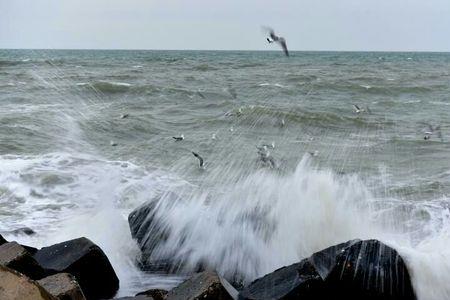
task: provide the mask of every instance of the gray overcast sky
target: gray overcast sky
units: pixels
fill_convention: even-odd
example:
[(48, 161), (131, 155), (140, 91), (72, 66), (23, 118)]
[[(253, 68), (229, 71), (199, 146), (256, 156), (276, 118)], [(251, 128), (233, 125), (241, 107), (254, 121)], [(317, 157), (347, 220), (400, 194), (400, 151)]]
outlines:
[(42, 48), (163, 49), (225, 49), (260, 50), (269, 49), (261, 30), (261, 25), (269, 25), (287, 39), (288, 47), (292, 50), (324, 50), (427, 51), (450, 51), (450, 0), (246, 0), (41, 0), (0, 0), (0, 48)]

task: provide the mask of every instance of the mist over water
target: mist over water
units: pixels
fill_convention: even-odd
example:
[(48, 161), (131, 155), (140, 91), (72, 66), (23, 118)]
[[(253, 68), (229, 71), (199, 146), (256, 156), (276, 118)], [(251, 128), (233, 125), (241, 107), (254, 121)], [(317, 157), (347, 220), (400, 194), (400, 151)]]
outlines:
[[(289, 60), (276, 52), (87, 51), (0, 50), (0, 232), (28, 225), (38, 233), (32, 237), (4, 235), (9, 238), (40, 247), (82, 236), (90, 238), (106, 252), (121, 280), (120, 295), (129, 295), (152, 287), (169, 288), (177, 284), (184, 276), (142, 273), (134, 264), (140, 253), (129, 232), (127, 217), (130, 211), (149, 200), (157, 201), (157, 218), (170, 232), (169, 238), (158, 245), (152, 255), (156, 258), (172, 257), (180, 261), (180, 273), (192, 272), (199, 263), (213, 267), (226, 277), (238, 277), (246, 283), (281, 266), (296, 262), (318, 250), (354, 238), (377, 238), (397, 249), (404, 257), (410, 269), (415, 289), (420, 299), (445, 299), (450, 297), (448, 285), (450, 266), (449, 216), (450, 174), (448, 133), (450, 129), (450, 54), (388, 53), (293, 53)], [(441, 126), (444, 137), (423, 141), (425, 123)], [(275, 144), (268, 150), (276, 163), (274, 168), (260, 161), (257, 146)], [(206, 168), (202, 171), (191, 150), (205, 158)], [(353, 113), (352, 104), (370, 108), (371, 113)], [(172, 137), (184, 134), (185, 140), (176, 143)]]

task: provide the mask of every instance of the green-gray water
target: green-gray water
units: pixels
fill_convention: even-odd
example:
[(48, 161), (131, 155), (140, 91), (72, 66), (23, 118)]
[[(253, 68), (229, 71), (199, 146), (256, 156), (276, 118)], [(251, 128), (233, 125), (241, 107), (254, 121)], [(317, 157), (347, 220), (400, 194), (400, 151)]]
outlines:
[[(391, 244), (406, 256), (413, 273), (415, 288), (421, 299), (444, 299), (450, 297), (447, 281), (450, 268), (449, 211), (450, 177), (450, 53), (373, 53), (293, 52), (288, 59), (279, 52), (165, 51), (92, 51), (0, 50), (0, 230), (6, 231), (21, 226), (30, 226), (39, 233), (35, 238), (17, 237), (32, 244), (43, 245), (82, 235), (90, 237), (105, 249), (121, 279), (121, 295), (145, 288), (149, 285), (168, 287), (180, 278), (142, 273), (132, 266), (138, 251), (129, 235), (126, 218), (129, 211), (162, 191), (175, 191), (188, 200), (182, 207), (162, 210), (175, 231), (189, 232), (191, 242), (177, 250), (177, 240), (167, 242), (160, 252), (171, 251), (192, 263), (206, 258), (224, 274), (238, 270), (250, 280), (283, 265), (297, 261), (314, 251), (346, 239), (374, 237)], [(276, 166), (261, 162), (257, 147), (274, 142), (275, 148), (267, 147)], [(262, 228), (248, 228), (245, 220), (262, 211)], [(428, 125), (441, 126), (442, 138), (435, 132), (428, 141), (423, 139)], [(206, 167), (203, 171), (191, 151), (198, 152), (205, 159)], [(371, 112), (354, 113), (353, 104)], [(178, 143), (171, 137), (182, 135), (186, 138)], [(268, 226), (276, 233), (267, 236)]]

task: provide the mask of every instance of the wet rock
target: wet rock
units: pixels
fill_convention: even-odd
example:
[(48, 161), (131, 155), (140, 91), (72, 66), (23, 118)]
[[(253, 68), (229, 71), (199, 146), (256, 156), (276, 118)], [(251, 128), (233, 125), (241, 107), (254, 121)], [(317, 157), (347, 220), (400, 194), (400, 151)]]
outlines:
[(34, 255), (38, 250), (38, 249), (33, 247), (21, 244), (21, 246), (27, 250), (29, 254), (30, 253), (32, 255)]
[(256, 280), (242, 290), (238, 299), (257, 299), (261, 300), (270, 299), (300, 299), (304, 300), (313, 299), (346, 299), (355, 300), (359, 299), (378, 300), (416, 300), (407, 268), (399, 254), (393, 249), (376, 240), (363, 241), (359, 240), (354, 240), (330, 247), (318, 252), (296, 264), (281, 268)]
[(88, 239), (83, 237), (43, 248), (36, 253), (34, 257), (38, 263), (46, 269), (51, 270), (55, 273), (64, 272), (74, 275), (87, 299), (104, 299), (113, 298), (119, 287), (119, 281), (108, 259), (102, 250), (96, 245)]
[(167, 203), (177, 203), (180, 198), (175, 193), (169, 192), (145, 203), (131, 212), (128, 218), (129, 225), (132, 237), (137, 240), (137, 242), (142, 252), (141, 258), (139, 263), (142, 268), (149, 271), (169, 271), (178, 264), (170, 259), (174, 256), (167, 252), (165, 257), (156, 257), (152, 255), (155, 248), (161, 243), (167, 240), (170, 233), (169, 228), (163, 226), (163, 221), (156, 213), (156, 207), (161, 198), (168, 199)]
[(7, 243), (7, 239), (6, 241), (0, 233), (0, 245), (2, 245), (6, 243)]
[(30, 279), (24, 275), (18, 272), (1, 265), (0, 266), (0, 299), (11, 300), (57, 300), (44, 289), (34, 281)]
[(333, 296), (338, 298), (345, 297), (345, 299), (390, 300), (397, 300), (416, 299), (407, 267), (402, 258), (395, 250), (376, 240), (368, 240), (355, 243), (337, 256), (335, 265), (326, 278), (326, 284)]
[(152, 297), (155, 300), (164, 300), (166, 297), (168, 293), (168, 291), (160, 289), (152, 289), (142, 292), (136, 294), (136, 296), (139, 296), (143, 295)]
[(309, 262), (313, 265), (316, 271), (321, 277), (324, 281), (334, 266), (335, 266), (337, 257), (347, 249), (354, 244), (361, 240), (355, 239), (350, 241), (332, 246), (315, 253), (308, 258)]
[(66, 273), (59, 273), (54, 275), (46, 277), (38, 281), (38, 284), (41, 286), (53, 296), (59, 300), (86, 300), (86, 299), (83, 293), (74, 276), (70, 274)]
[[(22, 248), (23, 246), (32, 256), (36, 251), (37, 253), (38, 249), (33, 247), (21, 244)], [(9, 242), (5, 239), (4, 239), (2, 235), (0, 235), (0, 245), (2, 245), (6, 243), (7, 243)]]
[(304, 259), (303, 261), (289, 266), (283, 267), (273, 272), (268, 274), (261, 278), (257, 279), (241, 291), (239, 295), (239, 299), (259, 300), (292, 299), (320, 299), (320, 291), (324, 283), (319, 274), (308, 259)]
[[(221, 278), (214, 272), (204, 271), (206, 272), (197, 273), (193, 275), (188, 279), (170, 291), (167, 295), (166, 300), (201, 300), (199, 299), (208, 300), (227, 300), (236, 299), (237, 293), (225, 279)], [(226, 289), (223, 283), (224, 281), (228, 286)]]
[(15, 242), (10, 242), (4, 244), (0, 246), (0, 264), (24, 274), (32, 279), (39, 279), (43, 278), (46, 274), (45, 270), (40, 266), (29, 252), (22, 246)]
[(19, 235), (33, 235), (37, 233), (32, 229), (28, 227), (22, 227), (17, 229), (16, 229), (9, 232), (10, 234)]

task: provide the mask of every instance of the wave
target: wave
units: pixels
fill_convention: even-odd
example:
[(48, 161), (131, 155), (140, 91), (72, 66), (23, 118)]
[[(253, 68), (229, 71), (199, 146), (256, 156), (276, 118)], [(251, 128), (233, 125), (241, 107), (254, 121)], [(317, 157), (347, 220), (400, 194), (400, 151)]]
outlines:
[(156, 261), (168, 259), (177, 262), (182, 271), (193, 272), (199, 264), (214, 269), (227, 278), (248, 282), (280, 267), (294, 263), (323, 248), (354, 238), (366, 239), (376, 238), (395, 248), (406, 258), (419, 299), (447, 299), (450, 294), (450, 289), (445, 282), (449, 279), (450, 257), (448, 231), (450, 227), (450, 212), (437, 203), (421, 202), (411, 203), (400, 200), (381, 199), (375, 198), (362, 181), (355, 176), (338, 177), (328, 170), (316, 170), (305, 156), (293, 173), (283, 176), (265, 172), (256, 172), (231, 184), (213, 190), (189, 189), (178, 191), (178, 198), (174, 199), (173, 193), (167, 193), (156, 199), (152, 217), (166, 233), (164, 239), (153, 240), (154, 235), (143, 237), (143, 246), (152, 245), (151, 258)]
[(258, 86), (263, 87), (269, 87), (271, 86), (280, 88), (284, 88), (288, 87), (279, 83), (274, 83), (264, 82), (266, 83), (262, 83), (258, 84)]
[[(366, 115), (362, 117), (355, 115), (350, 112), (342, 114), (328, 111), (309, 111), (301, 109), (297, 109), (289, 111), (283, 111), (275, 107), (258, 105), (256, 106), (246, 106), (242, 107), (243, 116), (240, 120), (240, 124), (249, 124), (253, 125), (274, 124), (283, 118), (286, 122), (299, 124), (310, 127), (335, 128), (342, 128), (347, 126), (365, 128), (378, 128), (381, 126), (389, 126), (394, 125), (394, 122), (388, 119), (374, 117), (376, 116)], [(237, 115), (237, 111), (234, 111), (233, 115)]]
[(384, 85), (386, 86), (367, 84), (351, 84), (344, 82), (326, 82), (322, 81), (313, 84), (314, 90), (323, 91), (328, 91), (349, 92), (368, 93), (373, 95), (394, 96), (398, 96), (404, 94), (420, 95), (430, 93), (438, 90), (447, 89), (447, 87), (443, 85), (421, 86), (402, 86)]
[(98, 91), (106, 94), (121, 93), (126, 92), (129, 90), (132, 85), (128, 83), (124, 82), (101, 81), (100, 81), (95, 81), (97, 82), (84, 82), (76, 83), (77, 86), (82, 87), (88, 87), (96, 91)]
[[(0, 218), (0, 232), (23, 226), (29, 226), (39, 233), (33, 236), (5, 236), (40, 248), (69, 239), (85, 236), (100, 246), (108, 256), (121, 281), (121, 293), (126, 294), (136, 293), (135, 282), (141, 282), (143, 275), (136, 268), (133, 262), (138, 253), (137, 245), (131, 239), (126, 218), (127, 212), (159, 191), (168, 189), (172, 181), (170, 175), (155, 171), (151, 173), (128, 161), (110, 161), (91, 155), (56, 152), (43, 155), (6, 155), (0, 156), (0, 166), (2, 171), (0, 175)], [(160, 282), (170, 288), (178, 282)]]

